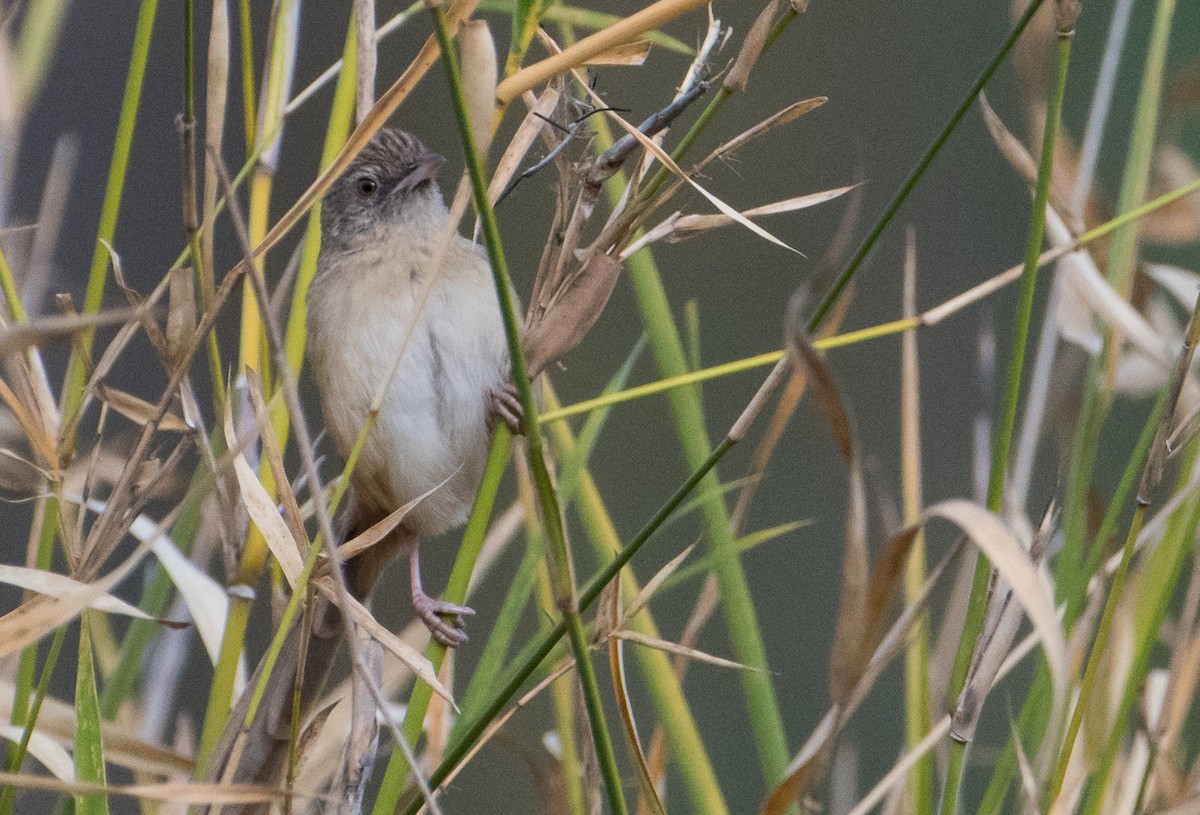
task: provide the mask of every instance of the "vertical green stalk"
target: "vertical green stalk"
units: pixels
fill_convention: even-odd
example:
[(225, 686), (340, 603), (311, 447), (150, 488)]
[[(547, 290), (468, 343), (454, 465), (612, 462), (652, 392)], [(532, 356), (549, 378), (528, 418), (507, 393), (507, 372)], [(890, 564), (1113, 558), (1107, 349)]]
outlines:
[[(464, 532), (463, 537), (444, 596), (447, 601), (458, 604), (465, 602), (470, 577), (483, 544), (495, 499), (509, 456), (512, 438), (506, 427), (500, 426), (496, 430), (485, 468), (483, 479)], [(389, 759), (373, 809), (373, 815), (392, 815), (400, 800), (409, 768), (407, 760), (401, 751), (395, 750)], [(409, 744), (415, 745), (423, 730), (425, 717), (432, 698), (432, 688), (424, 683), (416, 683), (405, 711), (402, 731)], [(447, 652), (446, 646), (432, 640), (426, 652), (435, 672), (440, 670)]]
[[(60, 654), (66, 632), (66, 626), (62, 625), (56, 632), (48, 652), (37, 686), (33, 693), (33, 700), (27, 716), (23, 702), (20, 712), (20, 721), (17, 720), (18, 709), (14, 708), (14, 724), (24, 727), (20, 743), (9, 754), (8, 771), (15, 774), (19, 772), (27, 752), (29, 743), (49, 687), (49, 683)], [(0, 790), (0, 815), (13, 815), (15, 803), (15, 787), (7, 786)]]
[(584, 632), (561, 512), (545, 458), (531, 383), (525, 367), (511, 285), (497, 223), (487, 195), (487, 182), (473, 136), (462, 85), (461, 70), (442, 6), (430, 6), (447, 76), (478, 212), (497, 290), (510, 354), (513, 381), (522, 404), (526, 447), (547, 535), (556, 598), (572, 643), (596, 749), (611, 811), (616, 815), (623, 815), (627, 810), (611, 739), (604, 717), (599, 691)]
[[(738, 662), (759, 669), (740, 673), (764, 780), (771, 787), (782, 778), (790, 756), (751, 591), (740, 560), (716, 472), (706, 476), (701, 486), (708, 541), (730, 638)], [(625, 264), (637, 298), (645, 329), (661, 377), (680, 376), (689, 370), (682, 338), (674, 321), (664, 285), (651, 253), (644, 249), (630, 257)], [(668, 395), (687, 466), (697, 470), (712, 453), (698, 392), (694, 386), (674, 389)], [(611, 199), (619, 199), (625, 180), (618, 172), (606, 188)], [(612, 141), (602, 120), (597, 121), (600, 150)]]
[[(518, 659), (510, 677), (480, 713), (468, 723), (459, 722), (462, 728), (460, 737), (452, 742), (442, 762), (428, 778), (431, 789), (439, 786), (468, 754), (474, 745), (538, 666), (552, 651), (555, 645), (566, 634), (566, 623), (563, 619), (549, 632), (529, 644)], [(579, 607), (581, 611), (590, 607), (609, 583), (618, 577), (620, 571), (686, 499), (737, 442), (727, 437), (715, 449), (702, 466), (692, 473), (689, 477), (634, 537), (587, 585), (579, 594)], [(403, 808), (404, 815), (416, 815), (425, 802), (418, 796)], [(381, 811), (377, 802), (373, 815), (386, 815), (390, 810)]]
[(1019, 38), (1045, 0), (1033, 0), (1015, 25), (997, 53), (978, 78), (964, 99), (913, 170), (884, 213), (852, 257), (846, 268), (834, 283), (810, 318), (808, 325), (809, 332), (813, 333), (830, 311), (873, 247), (924, 173)]
[(253, 153), (257, 136), (256, 93), (254, 72), (253, 36), (251, 16), (251, 0), (241, 0), (240, 13), (241, 65), (244, 128), (248, 155)]
[[(95, 612), (85, 611), (80, 619), (79, 657), (75, 701), (76, 723), (74, 754), (77, 781), (104, 785), (106, 779), (96, 681), (90, 632), (90, 618)], [(79, 815), (108, 815), (107, 795), (102, 792), (76, 794), (75, 799), (75, 812)]]
[[(119, 214), (150, 46), (158, 0), (142, 0), (134, 40), (105, 194), (84, 300), (84, 312), (91, 313), (98, 311), (102, 302), (110, 255), (102, 242), (113, 243)], [(84, 368), (77, 354), (72, 354), (65, 382), (62, 414), (67, 421), (81, 403), (84, 380)], [(91, 350), (95, 331), (93, 327), (81, 331), (81, 343), (85, 353)]]
[[(1044, 236), (1046, 212), (1053, 167), (1054, 150), (1065, 91), (1074, 27), (1072, 20), (1059, 22), (1056, 82), (1048, 108), (1030, 221), (1026, 253), (1014, 323), (1014, 338), (1007, 372), (1002, 414), (997, 426), (988, 485), (987, 508), (997, 514), (1002, 510), (1009, 458), (1020, 392), (1024, 362), (1037, 279), (1038, 261)], [(982, 627), (987, 598), (987, 586), (991, 569), (989, 561), (981, 555), (978, 560), (965, 622), (957, 653), (949, 691), (950, 699), (957, 698), (964, 685), (971, 658)], [(951, 740), (950, 759), (941, 805), (942, 815), (950, 815), (956, 811), (967, 743)]]

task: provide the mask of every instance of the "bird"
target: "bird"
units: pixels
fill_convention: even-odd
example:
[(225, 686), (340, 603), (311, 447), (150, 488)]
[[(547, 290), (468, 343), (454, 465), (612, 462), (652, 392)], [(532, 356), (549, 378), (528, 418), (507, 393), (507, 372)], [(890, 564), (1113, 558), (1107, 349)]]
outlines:
[[(348, 593), (366, 603), (384, 566), (397, 551), (408, 556), (412, 609), (437, 641), (453, 648), (466, 642), (465, 619), (475, 613), (468, 607), (433, 598), (422, 587), (418, 543), (465, 524), (482, 476), (493, 430), (501, 421), (514, 432), (521, 432), (523, 410), (512, 381), (507, 339), (490, 264), (482, 248), (448, 229), (449, 214), (436, 179), (444, 158), (407, 131), (386, 127), (379, 130), (327, 192), (321, 206), (321, 250), (307, 293), (307, 356), (320, 397), (325, 424), (341, 455), (348, 458), (381, 390), (384, 396), (350, 479), (348, 505), (339, 519), (341, 542), (349, 541), (409, 502), (416, 503), (388, 536), (343, 563)], [(320, 596), (314, 601), (308, 633), (295, 626), (284, 641), (254, 722), (237, 757), (234, 745), (252, 693), (242, 694), (213, 753), (207, 776), (242, 783), (272, 784), (287, 765), (297, 674), (303, 664), (300, 709), (304, 716), (324, 681), (346, 628), (339, 608)], [(258, 813), (259, 808), (226, 806), (224, 813)], [(262, 664), (247, 687), (258, 684)]]
[(490, 265), (483, 248), (454, 232), (446, 241), (447, 210), (435, 176), (444, 159), (407, 131), (383, 127), (333, 185), (321, 204), (322, 240), (317, 269), (307, 293), (307, 353), (321, 399), (326, 426), (343, 458), (350, 454), (381, 388), (385, 388), (381, 407), (351, 476), (350, 505), (342, 521), (347, 539), (355, 537), (403, 505), (424, 495), (390, 536), (345, 564), (348, 589), (361, 600), (368, 594), (382, 567), (396, 550), (408, 556), (413, 609), (438, 641), (454, 647), (466, 640), (464, 619), (473, 610), (426, 595), (420, 577), (419, 542), (465, 524), (485, 466), (492, 428), (499, 420), (519, 431), (522, 406), (511, 383), (508, 345)]

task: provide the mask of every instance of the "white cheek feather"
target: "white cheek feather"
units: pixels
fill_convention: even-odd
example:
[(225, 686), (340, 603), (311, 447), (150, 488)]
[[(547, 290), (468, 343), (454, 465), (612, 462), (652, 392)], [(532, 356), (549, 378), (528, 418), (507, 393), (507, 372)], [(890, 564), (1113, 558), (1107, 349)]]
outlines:
[[(365, 251), (329, 261), (325, 273), (312, 283), (318, 294), (309, 309), (313, 368), (325, 403), (327, 424), (344, 456), (350, 451), (386, 378), (394, 370), (377, 419), (352, 479), (359, 500), (377, 511), (387, 513), (449, 479), (448, 483), (426, 498), (408, 517), (406, 524), (421, 536), (437, 534), (464, 522), (479, 483), (489, 444), (484, 392), (503, 383), (508, 373), (507, 347), (490, 269), (469, 243), (456, 236), (446, 251), (443, 274), (418, 315), (417, 308), (429, 257), (413, 256), (412, 247), (422, 243), (394, 235)], [(383, 247), (400, 245), (409, 250), (407, 256), (383, 251)]]

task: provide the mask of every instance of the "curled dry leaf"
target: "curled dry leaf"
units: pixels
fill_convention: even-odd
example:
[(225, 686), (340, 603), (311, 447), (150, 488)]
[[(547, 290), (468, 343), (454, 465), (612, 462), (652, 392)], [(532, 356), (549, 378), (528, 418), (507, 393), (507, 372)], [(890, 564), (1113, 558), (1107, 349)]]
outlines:
[(813, 394), (839, 451), (849, 470), (849, 488), (840, 603), (829, 670), (831, 696), (835, 706), (845, 703), (865, 668), (873, 647), (869, 630), (879, 623), (870, 619), (868, 609), (869, 581), (869, 554), (867, 546), (867, 516), (865, 486), (860, 457), (855, 446), (852, 424), (830, 373), (811, 343), (803, 327), (802, 313), (803, 298), (797, 295), (789, 308), (788, 329), (788, 345), (798, 367), (806, 368)]
[(592, 251), (576, 272), (559, 281), (556, 287), (543, 302), (534, 301), (530, 303), (523, 343), (530, 377), (535, 376), (552, 361), (560, 357), (578, 345), (593, 326), (610, 298), (621, 269), (621, 263), (610, 255)]
[(769, 0), (766, 4), (747, 33), (737, 57), (724, 80), (724, 86), (727, 90), (736, 92), (744, 91), (748, 83), (749, 76), (764, 48), (771, 28), (771, 24), (780, 4), (780, 0)]

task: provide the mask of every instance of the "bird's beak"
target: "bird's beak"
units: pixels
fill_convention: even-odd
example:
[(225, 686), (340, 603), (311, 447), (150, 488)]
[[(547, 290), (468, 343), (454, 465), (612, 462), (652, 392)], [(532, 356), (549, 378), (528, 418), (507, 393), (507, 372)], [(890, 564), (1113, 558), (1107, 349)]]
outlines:
[(446, 160), (443, 156), (435, 152), (428, 151), (418, 156), (410, 172), (399, 182), (395, 188), (397, 192), (406, 193), (413, 191), (423, 183), (434, 180), (440, 167)]

